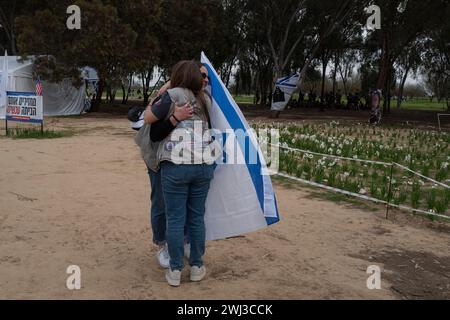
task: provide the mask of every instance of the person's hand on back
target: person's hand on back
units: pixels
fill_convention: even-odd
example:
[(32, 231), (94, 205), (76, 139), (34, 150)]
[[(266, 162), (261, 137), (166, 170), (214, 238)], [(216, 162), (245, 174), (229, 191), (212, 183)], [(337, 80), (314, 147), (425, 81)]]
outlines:
[(177, 120), (182, 121), (190, 119), (193, 117), (194, 109), (190, 104), (186, 104), (182, 106), (179, 106), (177, 103), (176, 105), (174, 115), (175, 116)]

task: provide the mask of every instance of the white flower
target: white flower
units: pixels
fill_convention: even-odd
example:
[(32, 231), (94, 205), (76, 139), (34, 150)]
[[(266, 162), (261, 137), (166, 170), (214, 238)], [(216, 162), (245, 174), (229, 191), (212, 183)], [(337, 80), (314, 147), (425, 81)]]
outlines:
[(320, 159), (317, 164), (318, 164), (318, 167), (325, 167), (326, 165), (326, 160), (324, 159)]
[(444, 162), (446, 163), (443, 163), (441, 168), (445, 170), (449, 167), (450, 164), (448, 162)]

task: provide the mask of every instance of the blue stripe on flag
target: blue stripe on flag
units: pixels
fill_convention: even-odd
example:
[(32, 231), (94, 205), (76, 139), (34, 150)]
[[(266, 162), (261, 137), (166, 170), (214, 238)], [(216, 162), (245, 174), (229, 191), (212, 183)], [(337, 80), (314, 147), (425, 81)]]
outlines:
[(272, 217), (266, 217), (266, 220), (269, 226), (278, 223), (280, 221), (280, 217), (279, 213), (278, 206), (275, 194), (274, 195), (275, 207), (277, 216), (276, 218)]
[(297, 77), (299, 77), (299, 74), (294, 74), (294, 75), (282, 78), (277, 80), (277, 85), (284, 85), (284, 84), (289, 82), (291, 80)]
[(285, 87), (296, 88), (297, 86), (298, 85), (293, 85), (287, 83), (278, 85), (280, 87)]
[(277, 84), (279, 84), (285, 81), (290, 79), (291, 77), (288, 76), (277, 80)]
[[(235, 112), (233, 104), (229, 100), (225, 91), (219, 79), (216, 78), (214, 72), (209, 65), (206, 65), (210, 74), (210, 82), (213, 98), (217, 103), (233, 130), (238, 130), (240, 129), (247, 133), (247, 129), (239, 117)], [(264, 186), (262, 176), (262, 167), (259, 153), (257, 148), (250, 142), (249, 148), (252, 148), (252, 152), (256, 152), (257, 156), (257, 164), (249, 164), (246, 159), (248, 169), (254, 185), (262, 211), (264, 212)], [(242, 152), (245, 152), (245, 142), (239, 141)], [(269, 224), (269, 219), (266, 218)]]

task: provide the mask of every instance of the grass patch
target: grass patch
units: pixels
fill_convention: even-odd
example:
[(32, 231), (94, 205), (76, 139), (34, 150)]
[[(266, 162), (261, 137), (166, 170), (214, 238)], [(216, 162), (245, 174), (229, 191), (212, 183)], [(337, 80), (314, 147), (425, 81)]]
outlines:
[(254, 96), (252, 95), (236, 95), (232, 97), (235, 99), (236, 103), (241, 104), (253, 104), (254, 102)]
[(10, 129), (9, 132), (8, 136), (14, 139), (56, 139), (61, 138), (70, 137), (74, 135), (72, 131), (67, 131), (61, 132), (63, 131), (44, 130), (44, 132), (40, 132), (42, 131), (38, 129)]

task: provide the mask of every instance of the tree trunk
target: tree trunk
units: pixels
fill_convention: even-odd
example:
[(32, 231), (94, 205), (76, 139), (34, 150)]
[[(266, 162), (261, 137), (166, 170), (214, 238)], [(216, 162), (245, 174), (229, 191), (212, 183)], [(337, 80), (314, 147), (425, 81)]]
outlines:
[(260, 99), (260, 88), (259, 84), (260, 80), (261, 77), (259, 72), (257, 72), (257, 73), (254, 86), (255, 86), (255, 105), (259, 105)]
[(333, 96), (337, 95), (336, 94), (336, 88), (337, 72), (338, 57), (338, 53), (336, 53), (335, 56), (334, 64), (333, 79)]
[(142, 80), (143, 98), (143, 105), (146, 106), (149, 104), (149, 82), (148, 78), (149, 78), (144, 72), (142, 75)]
[(108, 84), (106, 84), (106, 101), (109, 102), (111, 101), (111, 86)]
[(143, 105), (146, 106), (149, 104), (150, 100), (150, 91), (149, 93), (151, 79), (153, 74), (153, 67), (149, 67), (149, 70), (146, 72), (142, 72), (141, 74), (142, 82), (143, 94), (144, 102), (143, 100)]
[(102, 100), (102, 96), (104, 91), (104, 81), (100, 79), (98, 85), (98, 89), (96, 93), (96, 97), (92, 104), (90, 111), (93, 112), (98, 112), (100, 109), (101, 104)]
[(347, 80), (345, 78), (342, 74), (341, 72), (341, 78), (343, 83), (345, 96), (349, 96), (348, 95)]
[(131, 90), (133, 78), (133, 74), (132, 73), (128, 76), (131, 77), (128, 79), (127, 77), (127, 87), (122, 83), (123, 96), (122, 103), (123, 104), (128, 104), (129, 97)]
[(321, 103), (324, 104), (325, 100), (324, 102), (325, 89), (326, 73), (327, 63), (322, 59), (322, 76), (321, 93)]
[(122, 104), (126, 104), (127, 103), (127, 99), (126, 90), (125, 86), (122, 83), (121, 89), (122, 87)]
[(325, 89), (326, 75), (326, 71), (328, 64), (329, 60), (327, 52), (324, 52), (322, 55), (321, 59), (322, 65), (322, 79), (321, 96), (321, 100), (322, 106), (325, 102)]
[(115, 101), (117, 90), (112, 88), (109, 90), (111, 90), (110, 93), (110, 103), (113, 104), (115, 103)]
[(227, 68), (225, 76), (225, 82), (227, 89), (229, 86), (229, 85), (231, 77), (232, 72), (232, 68), (234, 64), (236, 57), (233, 57), (232, 61)]
[(387, 72), (388, 58), (388, 48), (386, 36), (383, 36), (383, 43), (382, 54), (379, 69), (379, 75), (377, 83), (377, 89), (383, 88), (384, 89), (386, 85)]
[(11, 33), (11, 54), (12, 56), (16, 56), (17, 54), (16, 38), (13, 30)]
[(397, 109), (401, 109), (401, 105), (403, 100), (404, 87), (407, 79), (410, 68), (410, 66), (408, 66), (405, 71), (405, 73), (400, 84), (399, 93), (397, 103)]

